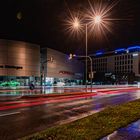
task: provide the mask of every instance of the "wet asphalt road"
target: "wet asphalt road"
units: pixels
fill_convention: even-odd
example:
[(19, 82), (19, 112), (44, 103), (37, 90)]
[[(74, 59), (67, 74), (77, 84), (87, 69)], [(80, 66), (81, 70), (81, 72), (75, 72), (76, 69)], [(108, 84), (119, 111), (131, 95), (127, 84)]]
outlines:
[[(128, 89), (126, 93), (126, 91), (118, 91), (117, 93), (113, 92), (110, 94), (101, 93), (101, 92), (97, 93), (97, 95), (89, 96), (85, 96), (72, 98), (67, 97), (67, 98), (63, 97), (62, 103), (58, 100), (53, 99), (53, 102), (48, 102), (48, 99), (43, 99), (46, 100), (43, 104), (41, 104), (34, 106), (18, 107), (19, 104), (24, 106), (25, 102), (24, 103), (25, 99), (20, 102), (16, 103), (16, 101), (12, 104), (17, 105), (17, 108), (13, 109), (4, 109), (0, 111), (0, 140), (14, 140), (31, 134), (48, 128), (56, 125), (70, 122), (75, 120), (89, 115), (95, 113), (108, 106), (108, 105), (112, 105), (119, 104), (133, 100), (140, 98), (140, 91), (138, 90), (132, 90), (128, 91)], [(8, 103), (6, 102), (0, 102), (1, 107), (8, 106), (3, 103)], [(31, 104), (29, 98), (26, 104), (29, 105)], [(33, 102), (39, 102), (39, 98), (38, 100)]]

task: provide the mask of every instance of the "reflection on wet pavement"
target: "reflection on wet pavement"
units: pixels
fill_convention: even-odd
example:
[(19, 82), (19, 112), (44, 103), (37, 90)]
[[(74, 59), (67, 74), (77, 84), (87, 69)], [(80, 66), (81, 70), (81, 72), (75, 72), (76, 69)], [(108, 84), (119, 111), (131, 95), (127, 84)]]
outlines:
[(29, 90), (29, 89), (13, 90), (1, 90), (0, 92), (0, 96), (6, 96), (4, 95), (11, 96), (17, 96), (30, 95), (45, 94), (50, 94), (54, 93), (57, 94), (68, 93), (83, 92), (95, 92), (105, 90), (103, 91), (110, 90), (112, 91), (113, 90), (121, 89), (134, 88), (130, 86), (131, 87), (127, 86), (129, 87), (120, 87), (122, 86), (118, 87), (114, 86), (106, 88), (103, 86), (99, 87), (101, 88), (97, 87), (92, 88), (92, 90), (89, 88), (86, 89), (85, 86), (80, 86), (82, 87), (46, 87), (39, 89)]
[(131, 124), (124, 128), (122, 128), (114, 132), (106, 137), (100, 140), (136, 140), (140, 139), (140, 120), (138, 120), (138, 121)]
[(5, 95), (13, 95), (11, 96), (16, 95), (29, 95), (44, 94), (50, 94), (55, 93), (59, 94), (64, 93), (79, 92), (91, 92), (91, 90), (87, 90), (87, 91), (83, 88), (71, 88), (57, 87), (48, 87), (41, 89), (27, 90), (28, 89), (24, 90), (18, 90), (20, 91), (16, 90), (8, 90), (10, 91), (6, 90), (4, 92), (4, 90), (0, 92), (0, 96)]
[[(56, 101), (52, 103), (47, 103), (48, 98), (43, 99), (46, 100), (46, 103), (41, 105), (35, 106), (30, 106), (22, 108), (18, 108), (10, 110), (6, 110), (0, 111), (0, 140), (12, 140), (31, 134), (48, 128), (57, 125), (70, 122), (84, 117), (95, 113), (103, 109), (108, 106), (112, 105), (119, 104), (133, 100), (140, 98), (140, 92), (139, 90), (131, 91), (131, 90), (127, 92), (126, 91), (124, 92), (120, 91), (120, 92), (116, 94), (116, 92), (111, 94), (109, 93), (100, 94), (100, 92), (95, 96), (87, 97), (83, 95), (82, 99), (81, 97), (73, 98), (68, 98), (68, 99), (61, 102)], [(31, 104), (30, 100), (29, 98), (27, 104), (29, 105)], [(19, 102), (16, 104), (26, 104), (23, 102)], [(133, 128), (137, 126), (137, 124), (136, 123), (133, 127)], [(14, 113), (11, 115), (7, 115), (11, 113)], [(23, 101), (27, 101), (25, 98)], [(3, 114), (7, 114), (4, 117)], [(65, 98), (67, 97), (62, 97)]]

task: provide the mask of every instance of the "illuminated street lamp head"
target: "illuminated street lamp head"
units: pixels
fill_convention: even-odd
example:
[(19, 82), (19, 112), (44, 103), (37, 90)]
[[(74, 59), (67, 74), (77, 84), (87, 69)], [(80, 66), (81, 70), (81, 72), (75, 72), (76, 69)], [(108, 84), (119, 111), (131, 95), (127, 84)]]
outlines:
[(112, 17), (112, 11), (115, 5), (116, 7), (117, 3), (118, 2), (113, 2), (110, 4), (104, 3), (101, 1), (95, 4), (95, 3), (92, 4), (89, 0), (89, 4), (90, 8), (87, 9), (87, 14), (85, 16), (87, 19), (88, 23), (88, 27), (90, 30), (89, 29), (90, 35), (92, 35), (94, 38), (96, 35), (97, 39), (98, 37), (101, 38), (104, 36), (107, 37), (107, 33), (110, 32), (112, 33), (112, 25), (113, 25), (112, 21), (117, 20), (119, 19), (110, 18)]
[(88, 8), (86, 12), (77, 12), (77, 14), (70, 11), (68, 12), (70, 13), (69, 17), (65, 20), (65, 24), (67, 27), (65, 28), (67, 32), (71, 35), (75, 37), (76, 35), (79, 39), (80, 34), (82, 37), (82, 33), (85, 32), (85, 25), (89, 25), (86, 27), (88, 27), (89, 35), (96, 36), (100, 38), (103, 34), (106, 38), (107, 37), (106, 34), (107, 32), (111, 32), (112, 34), (112, 21), (116, 20), (120, 20), (118, 19), (111, 18), (111, 14), (114, 7), (117, 3), (115, 2), (111, 3), (113, 4), (108, 4), (110, 5), (101, 2), (94, 4), (91, 3), (90, 0), (89, 1), (90, 8)]
[(80, 24), (80, 23), (77, 17), (75, 17), (73, 23), (73, 28), (77, 30), (78, 28), (79, 30)]
[(82, 36), (83, 28), (84, 26), (82, 20), (83, 22), (82, 16), (81, 18), (81, 14), (71, 13), (69, 17), (65, 20), (66, 32), (68, 32), (70, 36), (71, 35), (73, 37), (78, 37), (79, 39), (79, 36)]
[(102, 19), (100, 15), (98, 15), (94, 17), (94, 23), (96, 24), (100, 24), (102, 21)]

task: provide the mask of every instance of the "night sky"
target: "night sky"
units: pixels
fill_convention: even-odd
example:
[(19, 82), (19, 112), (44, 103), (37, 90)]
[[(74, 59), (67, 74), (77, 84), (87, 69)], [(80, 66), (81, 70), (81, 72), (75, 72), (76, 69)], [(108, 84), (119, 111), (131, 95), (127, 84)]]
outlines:
[[(84, 35), (80, 38), (76, 38), (70, 37), (68, 33), (65, 32), (64, 20), (68, 14), (68, 6), (71, 11), (75, 10), (75, 12), (79, 11), (83, 11), (89, 8), (88, 0), (29, 0), (1, 0), (0, 5), (0, 38), (5, 39), (18, 40), (25, 41), (38, 44), (42, 47), (47, 47), (51, 48), (67, 53), (72, 53), (81, 54), (85, 52), (85, 39)], [(107, 33), (106, 36), (101, 39), (89, 37), (88, 39), (88, 53), (92, 53), (98, 50), (113, 50), (114, 48), (127, 47), (133, 45), (140, 45), (140, 0), (120, 0), (118, 4), (112, 10), (112, 15), (114, 18), (129, 19), (129, 20), (114, 21), (112, 28), (113, 33)], [(101, 0), (105, 3), (111, 4), (115, 0)], [(94, 0), (94, 4), (95, 3), (100, 0)]]

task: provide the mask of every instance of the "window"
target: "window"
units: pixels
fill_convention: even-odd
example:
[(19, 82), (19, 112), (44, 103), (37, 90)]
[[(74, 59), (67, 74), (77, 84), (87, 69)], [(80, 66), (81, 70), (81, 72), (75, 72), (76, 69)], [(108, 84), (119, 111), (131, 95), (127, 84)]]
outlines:
[(125, 64), (127, 64), (127, 60), (125, 60)]

